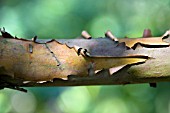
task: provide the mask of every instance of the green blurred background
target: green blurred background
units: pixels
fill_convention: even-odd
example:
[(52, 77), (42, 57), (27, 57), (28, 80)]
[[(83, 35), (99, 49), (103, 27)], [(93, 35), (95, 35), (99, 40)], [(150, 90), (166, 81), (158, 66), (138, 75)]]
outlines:
[[(40, 38), (74, 38), (81, 35), (80, 34), (82, 30), (86, 30), (95, 38), (103, 36), (105, 31), (109, 29), (118, 37), (141, 37), (142, 33), (145, 28), (150, 28), (154, 36), (160, 36), (167, 30), (170, 28), (170, 0), (0, 0), (0, 28), (5, 27), (8, 32), (18, 37), (31, 38), (36, 35)], [(157, 88), (150, 88), (148, 84), (144, 84), (120, 86), (102, 86), (60, 87), (38, 88), (27, 88), (29, 93), (25, 93), (8, 89), (0, 90), (0, 113), (170, 113), (170, 83), (159, 83)]]

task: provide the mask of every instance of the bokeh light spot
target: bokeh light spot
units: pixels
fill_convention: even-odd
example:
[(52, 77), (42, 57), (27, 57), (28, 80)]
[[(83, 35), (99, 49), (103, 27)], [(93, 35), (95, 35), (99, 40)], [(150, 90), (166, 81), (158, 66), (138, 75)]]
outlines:
[(21, 92), (17, 92), (12, 96), (11, 103), (14, 110), (15, 111), (18, 113), (34, 113), (34, 112), (36, 108), (36, 100), (34, 96), (32, 96), (34, 95), (30, 93), (32, 92), (26, 93)]
[(9, 98), (4, 94), (6, 93), (1, 93), (0, 91), (0, 113), (8, 113), (10, 111), (11, 107), (10, 108)]
[(100, 102), (100, 105), (99, 103), (95, 109), (94, 113), (129, 113), (129, 111), (126, 105), (122, 99), (116, 98), (112, 98), (114, 99), (111, 99)]
[(63, 92), (57, 100), (57, 105), (61, 110), (62, 112), (69, 113), (67, 112), (72, 113), (81, 113), (86, 110), (89, 104), (91, 98), (89, 93), (87, 89), (85, 88), (87, 87), (75, 87), (71, 88)]

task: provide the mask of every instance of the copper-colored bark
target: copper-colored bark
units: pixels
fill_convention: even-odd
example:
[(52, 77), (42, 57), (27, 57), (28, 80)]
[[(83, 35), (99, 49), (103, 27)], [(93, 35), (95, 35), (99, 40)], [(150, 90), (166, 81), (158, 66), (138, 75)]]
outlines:
[[(19, 87), (22, 86), (57, 86), (90, 85), (105, 85), (118, 84), (141, 83), (149, 83), (165, 81), (169, 81), (170, 77), (169, 73), (170, 63), (169, 61), (170, 51), (168, 40), (169, 35), (168, 32), (162, 37), (147, 37), (151, 36), (151, 32), (147, 29), (142, 36), (148, 38), (130, 38), (118, 39), (114, 37), (114, 40), (110, 40), (113, 36), (111, 32), (107, 32), (107, 36), (110, 38), (88, 39), (65, 39), (46, 41), (41, 41), (36, 39), (36, 36), (33, 40), (17, 39), (13, 37), (5, 31), (1, 31), (2, 33), (2, 37), (0, 37), (0, 88), (6, 87), (21, 90)], [(166, 38), (166, 41), (163, 39)]]

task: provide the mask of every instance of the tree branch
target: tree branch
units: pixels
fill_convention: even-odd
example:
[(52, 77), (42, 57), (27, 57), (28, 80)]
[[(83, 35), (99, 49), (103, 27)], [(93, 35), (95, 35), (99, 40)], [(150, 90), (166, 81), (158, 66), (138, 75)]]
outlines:
[[(82, 35), (79, 39), (75, 39), (39, 40), (35, 36), (32, 40), (20, 39), (11, 35), (4, 30), (1, 30), (2, 36), (0, 39), (0, 88), (2, 89), (6, 87), (23, 91), (26, 91), (19, 87), (23, 87), (64, 86), (96, 85), (130, 84), (143, 83), (153, 83), (166, 81), (170, 81), (170, 63), (169, 58), (170, 54), (169, 41), (169, 30), (161, 37), (151, 37), (151, 33), (150, 30), (145, 30), (142, 38), (117, 38), (109, 31), (105, 33), (106, 37), (104, 38), (91, 39), (91, 35), (84, 31), (83, 30)], [(150, 84), (154, 87), (156, 85)]]

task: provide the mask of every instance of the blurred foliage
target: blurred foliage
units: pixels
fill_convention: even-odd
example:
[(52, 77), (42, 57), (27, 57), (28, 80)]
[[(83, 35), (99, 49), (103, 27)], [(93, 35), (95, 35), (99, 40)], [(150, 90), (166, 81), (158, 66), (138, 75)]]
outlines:
[[(166, 30), (170, 28), (170, 18), (169, 14), (170, 10), (170, 0), (95, 0), (31, 0), (0, 0), (0, 28), (5, 27), (8, 32), (18, 37), (31, 38), (36, 34), (40, 38), (74, 38), (80, 35), (81, 31), (85, 29), (90, 32), (93, 37), (103, 37), (106, 30), (110, 29), (117, 37), (141, 37), (143, 29), (150, 28), (155, 36), (161, 36)], [(25, 93), (8, 89), (0, 90), (0, 113), (146, 113), (170, 113), (170, 90), (169, 92), (170, 84), (168, 83), (159, 83), (157, 89), (150, 88), (148, 84), (131, 85), (123, 86), (110, 86), (66, 87), (35, 88), (26, 88), (30, 91)]]

